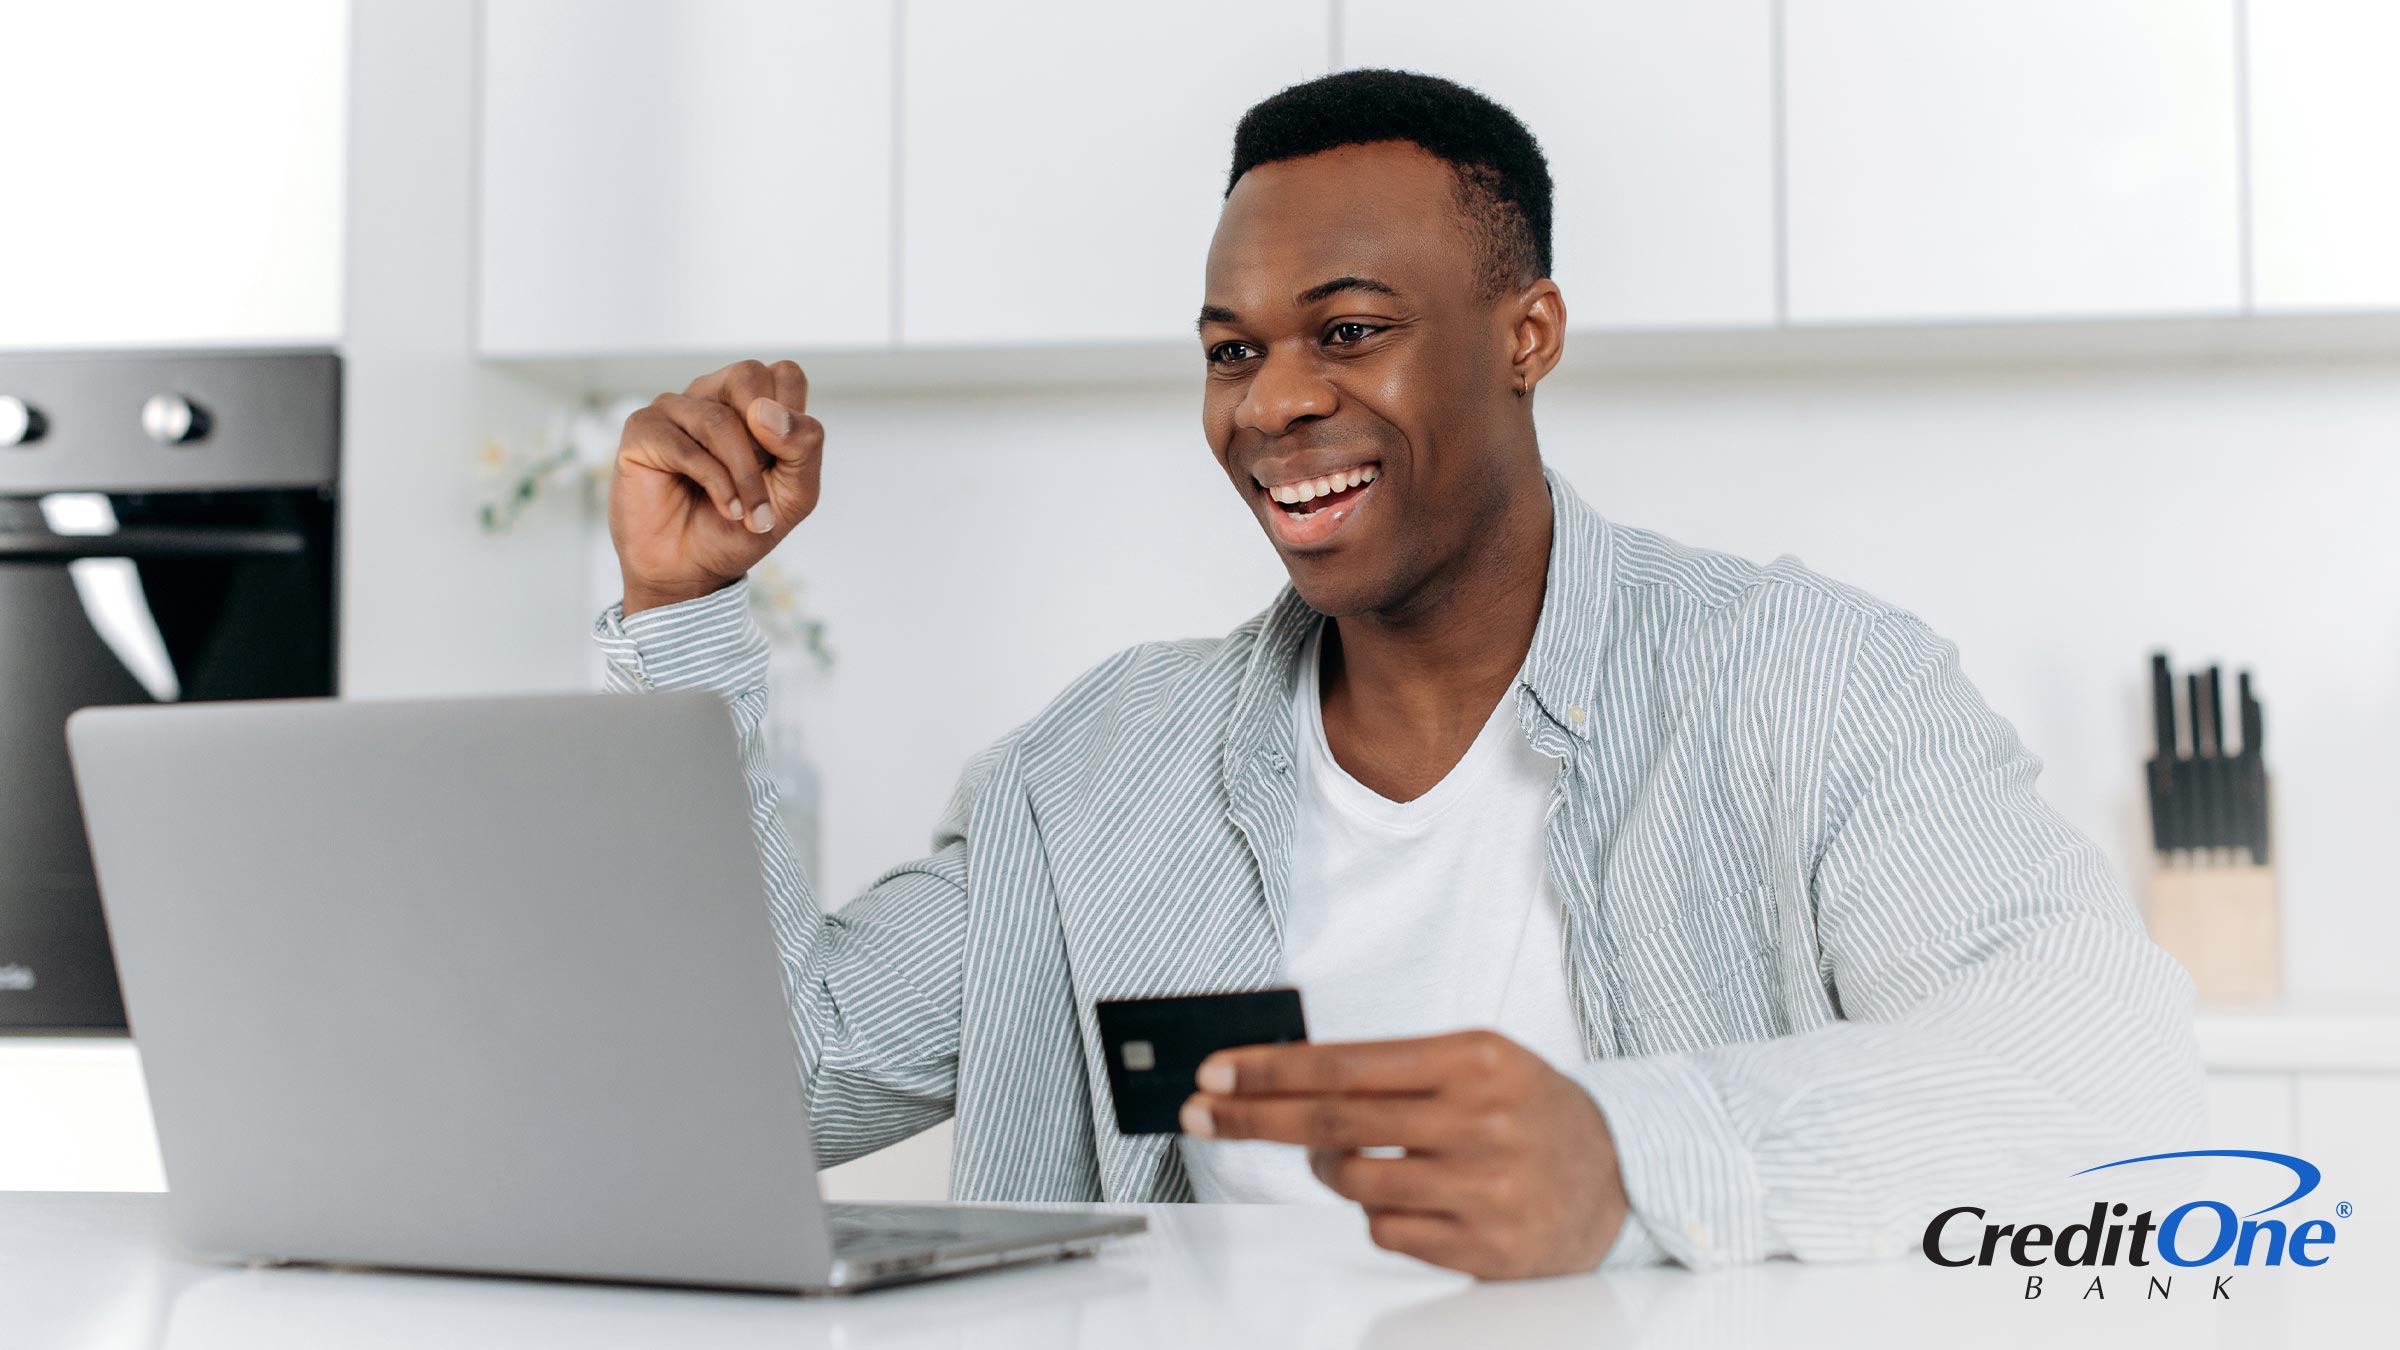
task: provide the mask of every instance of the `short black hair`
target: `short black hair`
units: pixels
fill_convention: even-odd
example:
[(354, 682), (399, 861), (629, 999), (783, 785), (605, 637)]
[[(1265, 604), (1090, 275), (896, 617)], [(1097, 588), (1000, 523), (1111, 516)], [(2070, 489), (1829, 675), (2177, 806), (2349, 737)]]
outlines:
[(1546, 160), (1534, 135), (1514, 114), (1484, 94), (1443, 78), (1405, 70), (1363, 68), (1342, 71), (1288, 87), (1248, 109), (1236, 128), (1227, 195), (1250, 168), (1347, 146), (1389, 141), (1408, 141), (1450, 164), (1456, 176), (1458, 204), (1482, 255), (1479, 282), (1484, 295), (1495, 297), (1551, 274), (1552, 183)]

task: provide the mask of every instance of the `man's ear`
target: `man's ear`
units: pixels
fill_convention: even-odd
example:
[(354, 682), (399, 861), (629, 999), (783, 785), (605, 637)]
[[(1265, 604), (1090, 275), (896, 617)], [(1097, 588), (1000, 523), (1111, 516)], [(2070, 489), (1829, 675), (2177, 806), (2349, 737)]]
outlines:
[(1554, 281), (1545, 277), (1530, 284), (1507, 301), (1512, 389), (1520, 398), (1530, 393), (1531, 389), (1555, 367), (1563, 354), (1566, 313), (1562, 293)]

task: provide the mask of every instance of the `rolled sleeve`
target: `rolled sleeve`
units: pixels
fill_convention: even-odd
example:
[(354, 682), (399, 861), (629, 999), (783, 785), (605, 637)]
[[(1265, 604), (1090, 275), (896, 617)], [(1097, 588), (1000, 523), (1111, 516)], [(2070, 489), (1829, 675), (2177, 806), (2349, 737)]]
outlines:
[(1771, 1242), (1763, 1217), (1765, 1196), (1756, 1165), (1707, 1078), (1697, 1067), (1675, 1056), (1596, 1061), (1583, 1066), (1573, 1074), (1600, 1107), (1610, 1129), (1631, 1208), (1626, 1232), (1607, 1259), (1607, 1265), (1635, 1265), (1670, 1259), (1692, 1266), (1756, 1260), (1770, 1254)]
[(701, 689), (731, 700), (765, 685), (770, 651), (765, 634), (749, 613), (749, 581), (745, 578), (706, 596), (625, 616), (621, 602), (611, 604), (595, 621), (593, 635), (604, 656), (607, 688), (620, 692), (666, 689)]

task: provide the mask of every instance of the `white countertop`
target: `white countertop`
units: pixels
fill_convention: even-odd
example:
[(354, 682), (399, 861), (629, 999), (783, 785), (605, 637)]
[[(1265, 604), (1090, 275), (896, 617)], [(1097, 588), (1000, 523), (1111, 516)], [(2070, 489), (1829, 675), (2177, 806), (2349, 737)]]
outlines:
[(163, 1233), (163, 1195), (0, 1193), (0, 1343), (52, 1350), (277, 1350), (328, 1347), (772, 1347), (776, 1350), (938, 1346), (969, 1350), (1140, 1346), (1144, 1350), (1254, 1350), (1440, 1346), (1747, 1347), (2085, 1345), (2365, 1345), (2389, 1327), (2387, 1260), (2346, 1248), (2320, 1269), (2245, 1270), (2232, 1279), (2229, 1299), (2212, 1301), (2198, 1272), (2180, 1273), (2172, 1299), (2143, 1301), (2141, 1284), (2123, 1270), (2109, 1275), (2105, 1301), (2077, 1299), (2080, 1283), (2053, 1270), (2045, 1298), (2027, 1303), (2016, 1272), (1938, 1269), (1915, 1255), (1880, 1263), (1806, 1266), (1786, 1261), (1710, 1274), (1663, 1267), (1541, 1281), (1483, 1284), (1373, 1249), (1355, 1209), (1221, 1206), (1145, 1206), (1153, 1230), (1087, 1259), (824, 1300), (536, 1281), (309, 1269), (243, 1269), (196, 1263), (175, 1254)]
[(2272, 1072), (2400, 1073), (2400, 1002), (2386, 999), (2333, 999), (2327, 998), (2250, 1003), (2230, 1002), (2204, 1004), (2195, 1020), (2203, 1062), (2211, 1071)]
[[(2374, 1115), (2345, 1084), (2400, 1084), (2400, 999), (2352, 998), (2204, 1006), (2195, 1022), (2201, 1055), (2219, 1092), (2240, 1094), (2211, 1105), (2252, 1139), (2292, 1144), (2304, 1136), (2323, 1151), (2328, 1138), (2364, 1139), (2359, 1122)], [(0, 1036), (0, 1190), (159, 1190), (165, 1186), (136, 1047), (123, 1036)], [(939, 1199), (942, 1189), (942, 1145), (913, 1145), (826, 1174), (836, 1198)], [(2328, 1089), (2302, 1101), (2291, 1090), (2312, 1081)], [(2371, 1160), (2389, 1171), (2388, 1154), (2376, 1147)], [(2294, 1131), (2304, 1114), (2307, 1128)]]

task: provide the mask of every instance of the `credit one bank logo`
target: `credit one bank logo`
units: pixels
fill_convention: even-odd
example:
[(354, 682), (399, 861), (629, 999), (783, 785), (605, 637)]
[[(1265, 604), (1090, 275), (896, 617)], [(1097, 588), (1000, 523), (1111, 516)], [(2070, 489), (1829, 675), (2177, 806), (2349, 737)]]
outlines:
[[(2094, 1270), (2083, 1298), (2106, 1298), (2103, 1271), (2121, 1266), (2147, 1268), (2143, 1298), (2172, 1298), (2174, 1274), (2152, 1264), (2184, 1270), (2208, 1267), (2322, 1266), (2338, 1238), (2334, 1220), (2290, 1214), (2268, 1218), (2316, 1192), (2322, 1179), (2318, 1166), (2292, 1155), (2254, 1150), (2192, 1150), (2139, 1156), (2099, 1165), (2073, 1175), (2085, 1176), (2115, 1168), (2180, 1159), (2232, 1158), (2288, 1169), (2294, 1186), (2281, 1200), (2243, 1215), (2221, 1199), (2195, 1199), (2178, 1205), (2161, 1218), (2151, 1209), (2132, 1215), (2126, 1202), (2095, 1201), (2087, 1221), (2053, 1229), (2041, 1223), (1991, 1223), (1984, 1208), (1968, 1205), (1946, 1209), (1929, 1222), (1921, 1243), (1927, 1259), (1946, 1267), (1988, 1267), (2004, 1264), (2030, 1269), (2055, 1267), (2059, 1277)], [(2210, 1298), (2230, 1298), (2231, 1274), (2208, 1270), (2200, 1277), (2211, 1280)], [(2044, 1275), (2028, 1274), (2023, 1298), (2042, 1297)], [(1970, 1233), (1979, 1238), (1971, 1254), (1951, 1255)], [(2345, 1202), (2333, 1206), (2336, 1217), (2348, 1219), (2351, 1207)]]

